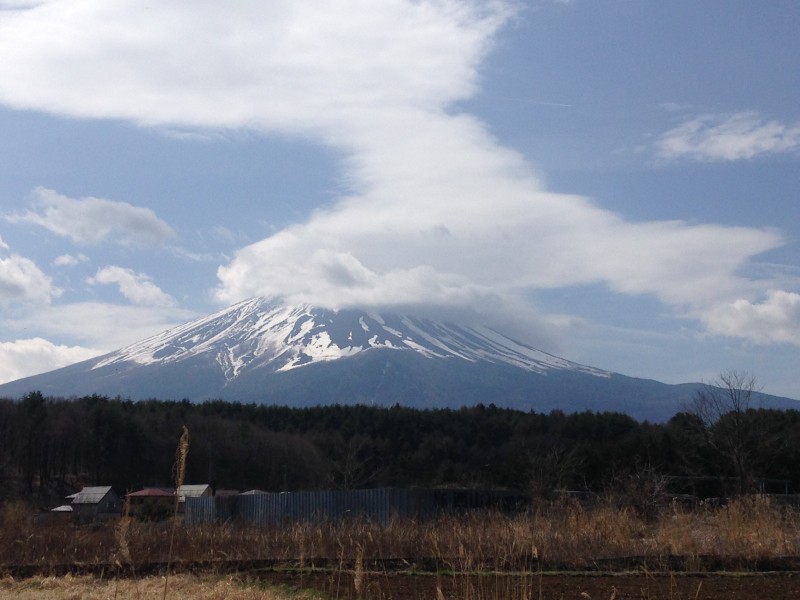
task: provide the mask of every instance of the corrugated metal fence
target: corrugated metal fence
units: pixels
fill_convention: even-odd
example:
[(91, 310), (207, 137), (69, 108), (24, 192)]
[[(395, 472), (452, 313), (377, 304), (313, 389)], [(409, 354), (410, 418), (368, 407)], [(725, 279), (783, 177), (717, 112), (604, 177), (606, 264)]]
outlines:
[(517, 494), (486, 490), (450, 490), (380, 488), (374, 489), (289, 492), (240, 495), (231, 497), (199, 497), (186, 499), (185, 522), (192, 525), (221, 522), (236, 519), (245, 524), (259, 526), (276, 526), (299, 521), (314, 522), (355, 518), (385, 524), (393, 517), (423, 519), (431, 518), (443, 512), (473, 509), (492, 508), (503, 510), (517, 510), (525, 506), (526, 498)]
[(195, 525), (225, 522), (235, 518), (237, 510), (238, 500), (238, 496), (207, 496), (203, 497), (187, 497), (185, 502), (184, 515), (184, 521), (186, 524)]
[(329, 491), (313, 491), (273, 494), (259, 494), (239, 497), (238, 506), (238, 516), (243, 522), (262, 525), (279, 525), (287, 522), (306, 521), (338, 520), (345, 518), (361, 518), (386, 524), (393, 515), (404, 517), (427, 517), (433, 509), (432, 500), (428, 494), (415, 490), (408, 490), (389, 488), (376, 489)]

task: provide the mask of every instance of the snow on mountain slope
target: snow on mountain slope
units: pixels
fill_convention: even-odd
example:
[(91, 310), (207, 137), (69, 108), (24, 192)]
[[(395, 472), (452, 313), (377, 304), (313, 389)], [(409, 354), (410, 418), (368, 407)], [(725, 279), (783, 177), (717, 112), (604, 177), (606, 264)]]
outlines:
[(202, 355), (210, 357), (218, 364), (227, 381), (235, 380), (243, 371), (260, 368), (275, 372), (286, 372), (306, 365), (348, 357), (376, 348), (415, 352), (425, 357), (458, 359), (473, 362), (485, 361), (497, 364), (505, 364), (542, 374), (552, 370), (568, 370), (601, 377), (610, 377), (610, 373), (570, 362), (514, 341), (491, 329), (446, 323), (405, 315), (377, 314), (356, 310), (331, 310), (316, 308), (309, 305), (287, 306), (269, 299), (255, 297), (203, 318), (172, 329), (102, 357), (95, 362), (93, 369), (133, 362), (140, 365), (175, 363)]

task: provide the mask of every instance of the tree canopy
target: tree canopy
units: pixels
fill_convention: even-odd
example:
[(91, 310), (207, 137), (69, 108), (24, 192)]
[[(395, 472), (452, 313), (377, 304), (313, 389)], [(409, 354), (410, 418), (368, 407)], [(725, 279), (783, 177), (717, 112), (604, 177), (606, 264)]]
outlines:
[(735, 415), (749, 431), (769, 431), (770, 444), (747, 445), (747, 482), (737, 491), (748, 491), (763, 479), (786, 479), (795, 490), (800, 483), (800, 447), (781, 440), (800, 439), (800, 412), (748, 408), (739, 415), (723, 414), (712, 423), (691, 412), (680, 413), (664, 424), (642, 423), (620, 413), (525, 412), (482, 405), (459, 409), (418, 410), (401, 407), (381, 408), (361, 405), (294, 408), (213, 401), (200, 404), (152, 400), (137, 402), (94, 395), (73, 399), (46, 398), (36, 391), (17, 401), (0, 399), (0, 496), (24, 496), (52, 503), (83, 485), (112, 485), (122, 492), (152, 486), (170, 486), (174, 450), (185, 424), (193, 438), (185, 477), (188, 483), (212, 483), (217, 489), (261, 489), (269, 491), (392, 486), (505, 488), (547, 495), (555, 489), (603, 491), (633, 473), (655, 472), (672, 479), (675, 491), (697, 491), (692, 481), (741, 479), (740, 469), (723, 440)]

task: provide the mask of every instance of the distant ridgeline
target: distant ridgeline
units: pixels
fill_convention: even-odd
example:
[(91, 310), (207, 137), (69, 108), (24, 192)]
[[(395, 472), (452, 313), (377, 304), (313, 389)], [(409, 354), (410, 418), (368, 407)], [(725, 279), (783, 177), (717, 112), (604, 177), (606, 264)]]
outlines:
[(210, 482), (219, 488), (272, 491), (385, 487), (448, 487), (509, 489), (546, 495), (557, 489), (606, 491), (641, 479), (642, 474), (673, 477), (672, 481), (692, 482), (693, 478), (742, 479), (741, 483), (754, 489), (760, 479), (783, 480), (790, 491), (800, 490), (800, 445), (785, 442), (800, 439), (800, 412), (795, 410), (754, 410), (745, 415), (747, 429), (758, 436), (745, 448), (747, 472), (736, 471), (725, 450), (707, 442), (713, 438), (692, 415), (680, 413), (664, 424), (641, 423), (620, 413), (533, 413), (480, 405), (461, 409), (417, 410), (403, 407), (333, 406), (296, 409), (284, 407), (248, 405), (218, 401), (204, 403), (148, 401), (134, 402), (91, 396), (70, 400), (49, 399), (33, 392), (20, 401), (0, 400), (0, 476), (6, 484), (0, 488), (2, 496), (32, 498), (51, 503), (85, 485), (110, 485), (122, 491), (160, 485), (169, 487), (176, 446), (184, 423), (191, 433), (186, 481)]

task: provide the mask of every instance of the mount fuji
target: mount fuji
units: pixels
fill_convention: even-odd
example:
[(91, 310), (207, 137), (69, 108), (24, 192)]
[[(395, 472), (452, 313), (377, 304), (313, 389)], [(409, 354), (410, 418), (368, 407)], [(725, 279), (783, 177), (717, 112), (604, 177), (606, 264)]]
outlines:
[(113, 352), (57, 370), (0, 385), (0, 397), (19, 397), (35, 389), (49, 396), (69, 397), (96, 394), (141, 400), (146, 398), (203, 400), (210, 399), (301, 406), (360, 403), (391, 406), (397, 403), (414, 408), (456, 408), (480, 403), (541, 412), (559, 409), (568, 412), (583, 410), (624, 412), (638, 419), (665, 420), (680, 409), (699, 384), (669, 385), (650, 380), (633, 378), (574, 363), (527, 346), (489, 328), (431, 320), (408, 315), (377, 313), (350, 309), (337, 311), (305, 305), (288, 306), (274, 299), (254, 298)]

